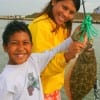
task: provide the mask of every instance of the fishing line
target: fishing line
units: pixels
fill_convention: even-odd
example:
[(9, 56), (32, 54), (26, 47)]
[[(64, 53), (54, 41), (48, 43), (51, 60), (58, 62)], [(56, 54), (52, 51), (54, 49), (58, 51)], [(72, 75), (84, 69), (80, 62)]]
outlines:
[[(84, 1), (85, 2), (86, 1), (82, 0), (83, 11), (84, 13), (84, 18), (80, 27), (79, 33), (78, 31), (76, 34), (76, 35), (79, 34), (80, 36), (80, 41), (83, 41), (84, 39), (85, 34), (90, 42), (92, 38), (93, 39), (97, 34), (98, 33), (94, 26), (92, 24), (92, 16), (88, 14), (86, 14), (85, 5)], [(79, 40), (78, 39), (76, 36), (77, 39), (75, 40)]]
[(82, 0), (83, 9), (84, 13), (84, 18), (86, 15), (85, 5), (84, 2), (86, 1)]

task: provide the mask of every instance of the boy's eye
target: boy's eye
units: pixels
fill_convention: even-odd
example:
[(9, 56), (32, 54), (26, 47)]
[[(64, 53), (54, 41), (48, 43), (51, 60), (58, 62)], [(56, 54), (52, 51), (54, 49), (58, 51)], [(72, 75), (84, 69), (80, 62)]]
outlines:
[(19, 43), (16, 41), (10, 41), (9, 43), (13, 45), (15, 45)]
[(31, 42), (29, 41), (24, 41), (23, 45), (24, 43), (24, 45), (31, 44)]
[(29, 41), (25, 41), (21, 42), (17, 41), (10, 41), (9, 44), (11, 45), (15, 45), (16, 46), (20, 45), (20, 44), (24, 46), (24, 45), (28, 45), (32, 43)]

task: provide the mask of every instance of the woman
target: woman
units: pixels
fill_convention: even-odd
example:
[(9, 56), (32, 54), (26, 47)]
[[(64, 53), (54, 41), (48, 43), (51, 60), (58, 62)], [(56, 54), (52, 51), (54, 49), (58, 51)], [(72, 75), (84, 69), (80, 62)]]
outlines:
[[(72, 23), (72, 21), (77, 11), (79, 10), (80, 6), (80, 0), (50, 0), (50, 1), (43, 11), (29, 24), (29, 28), (32, 34), (33, 41), (34, 45), (33, 51), (31, 52), (41, 52), (52, 48), (56, 46), (67, 38), (71, 35)], [(64, 54), (62, 53), (58, 53), (54, 58), (47, 66), (43, 72), (42, 71), (41, 76), (43, 88), (45, 100), (61, 100), (60, 91), (61, 87), (62, 88), (64, 81), (64, 71), (65, 67), (67, 64), (67, 62), (75, 56), (76, 52), (79, 52), (82, 46), (83, 47), (84, 47), (82, 43), (73, 43), (70, 47), (68, 51)], [(62, 56), (65, 55), (64, 57)]]

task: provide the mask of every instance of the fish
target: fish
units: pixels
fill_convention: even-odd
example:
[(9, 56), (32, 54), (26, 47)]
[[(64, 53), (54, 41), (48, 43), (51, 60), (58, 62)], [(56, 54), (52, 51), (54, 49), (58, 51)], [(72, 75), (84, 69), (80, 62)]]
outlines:
[[(91, 90), (93, 88), (96, 81), (97, 67), (97, 63), (95, 53), (95, 49), (94, 51), (93, 44), (90, 42), (88, 42), (87, 45), (84, 50), (83, 50), (78, 54), (77, 54), (75, 58), (74, 58), (69, 61), (65, 70), (64, 81), (64, 86), (65, 92), (69, 99), (70, 100), (82, 100)], [(79, 28), (81, 27), (79, 27), (74, 31), (78, 31), (80, 30)], [(74, 37), (76, 37), (75, 34)], [(79, 40), (79, 35), (78, 38)]]

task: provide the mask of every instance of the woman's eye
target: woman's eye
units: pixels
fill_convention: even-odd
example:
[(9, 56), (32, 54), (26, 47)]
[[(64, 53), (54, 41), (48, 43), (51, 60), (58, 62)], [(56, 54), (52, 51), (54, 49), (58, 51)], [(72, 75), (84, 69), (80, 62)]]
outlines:
[(69, 9), (67, 7), (63, 5), (64, 6), (62, 6), (64, 10), (65, 10)]

